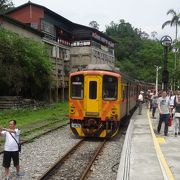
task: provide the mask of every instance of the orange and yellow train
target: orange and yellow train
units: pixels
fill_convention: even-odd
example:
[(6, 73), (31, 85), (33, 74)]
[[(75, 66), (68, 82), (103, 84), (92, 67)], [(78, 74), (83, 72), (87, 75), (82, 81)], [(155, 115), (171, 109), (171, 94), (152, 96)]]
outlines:
[(138, 92), (142, 89), (142, 84), (130, 78), (107, 65), (89, 65), (86, 70), (75, 72), (70, 74), (69, 99), (69, 109), (70, 127), (73, 133), (81, 137), (93, 136), (94, 137), (113, 137), (118, 133), (120, 122), (123, 117), (128, 116), (135, 107), (137, 103)]

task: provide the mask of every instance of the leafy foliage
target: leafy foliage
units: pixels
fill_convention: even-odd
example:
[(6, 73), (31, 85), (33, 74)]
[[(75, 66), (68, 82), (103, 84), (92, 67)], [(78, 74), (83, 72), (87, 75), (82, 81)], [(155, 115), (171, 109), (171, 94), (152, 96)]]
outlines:
[(1, 125), (6, 126), (8, 121), (11, 119), (16, 119), (17, 121), (18, 127), (27, 126), (31, 125), (31, 126), (35, 125), (36, 126), (38, 122), (52, 121), (55, 120), (63, 120), (67, 118), (65, 117), (68, 113), (68, 103), (66, 102), (63, 103), (53, 104), (50, 106), (40, 108), (36, 109), (32, 108), (24, 109), (16, 109), (18, 110), (13, 109), (2, 111), (0, 113), (0, 119)]
[(178, 12), (177, 14), (175, 10), (171, 9), (169, 11), (168, 9), (167, 15), (171, 14), (172, 15), (172, 19), (167, 21), (163, 23), (162, 28), (162, 30), (165, 26), (169, 25), (173, 26), (173, 25), (177, 26), (180, 25), (180, 12), (178, 15)]
[[(155, 82), (156, 74), (156, 70), (155, 65), (161, 66), (163, 67), (163, 48), (159, 40), (155, 39), (153, 36), (153, 40), (149, 39), (149, 35), (146, 33), (136, 28), (133, 28), (131, 24), (124, 21), (125, 20), (120, 20), (119, 24), (117, 24), (113, 22), (111, 22), (109, 26), (106, 27), (106, 34), (108, 35), (117, 41), (115, 49), (116, 61), (116, 66), (118, 66), (122, 72), (124, 72), (132, 77), (135, 77), (136, 79), (143, 80), (147, 82)], [(168, 57), (168, 69), (170, 73), (170, 81), (172, 81), (174, 73), (174, 55), (170, 49)], [(161, 71), (160, 73), (160, 81), (161, 79)], [(177, 75), (180, 72), (176, 72)], [(162, 71), (163, 68), (160, 70)]]
[(0, 14), (2, 14), (9, 10), (13, 8), (14, 6), (12, 2), (13, 1), (7, 0), (0, 0)]
[(91, 21), (89, 24), (89, 26), (98, 30), (99, 30), (99, 23), (98, 25), (97, 21)]
[[(127, 23), (123, 20), (120, 20), (120, 24), (116, 24), (113, 22), (111, 22), (110, 26), (108, 26), (106, 27), (106, 31), (107, 35), (113, 37), (118, 43), (116, 44), (116, 48), (115, 55), (117, 59), (121, 59), (122, 60), (131, 58), (133, 55), (134, 51), (136, 51), (139, 49), (140, 45), (140, 35), (135, 31), (131, 25), (132, 24)], [(134, 42), (132, 40), (133, 38)]]
[(42, 97), (43, 93), (47, 91), (49, 83), (50, 83), (51, 65), (46, 49), (43, 44), (34, 41), (23, 37), (19, 37), (19, 36), (11, 32), (1, 28), (0, 31), (0, 87), (0, 91), (1, 95), (23, 95), (27, 97), (31, 97), (33, 98), (38, 97)]

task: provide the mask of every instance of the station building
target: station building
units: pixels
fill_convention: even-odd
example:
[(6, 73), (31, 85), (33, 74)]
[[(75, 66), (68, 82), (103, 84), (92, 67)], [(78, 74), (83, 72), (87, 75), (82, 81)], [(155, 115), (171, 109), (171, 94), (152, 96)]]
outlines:
[(43, 34), (39, 31), (37, 31), (37, 30), (30, 27), (21, 22), (14, 19), (6, 15), (0, 14), (0, 27), (2, 27), (8, 30), (12, 31), (17, 34), (21, 36), (26, 37), (32, 39), (36, 41), (41, 41), (43, 36)]
[(41, 33), (41, 41), (47, 44), (49, 48), (49, 55), (52, 61), (53, 67), (53, 81), (51, 87), (50, 98), (52, 101), (56, 101), (63, 100), (68, 98), (68, 89), (69, 73), (74, 72), (80, 70), (84, 68), (89, 64), (108, 64), (114, 67), (114, 45), (115, 41), (103, 33), (93, 28), (74, 23), (58, 14), (43, 6), (33, 3), (30, 1), (20, 6), (15, 8), (7, 13), (6, 15), (13, 19), (22, 23)]

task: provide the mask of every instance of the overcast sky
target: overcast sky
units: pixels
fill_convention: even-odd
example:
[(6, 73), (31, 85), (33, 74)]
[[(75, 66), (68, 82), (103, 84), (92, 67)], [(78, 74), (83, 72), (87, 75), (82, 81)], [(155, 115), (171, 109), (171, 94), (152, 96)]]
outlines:
[[(171, 27), (165, 27), (162, 31), (161, 27), (164, 22), (171, 19), (173, 16), (166, 14), (169, 9), (174, 9), (178, 13), (180, 13), (180, 0), (32, 0), (31, 2), (44, 6), (73, 22), (88, 26), (90, 21), (94, 20), (98, 22), (100, 31), (105, 31), (105, 26), (110, 24), (111, 21), (118, 23), (120, 19), (124, 19), (127, 23), (128, 22), (134, 27), (146, 32), (150, 35), (152, 31), (156, 31), (158, 34), (159, 39), (164, 35), (170, 35), (174, 38), (175, 31), (175, 27), (169, 28)], [(12, 1), (16, 7), (23, 4), (28, 2), (28, 0), (12, 0)], [(178, 37), (180, 37), (180, 29), (179, 31)]]

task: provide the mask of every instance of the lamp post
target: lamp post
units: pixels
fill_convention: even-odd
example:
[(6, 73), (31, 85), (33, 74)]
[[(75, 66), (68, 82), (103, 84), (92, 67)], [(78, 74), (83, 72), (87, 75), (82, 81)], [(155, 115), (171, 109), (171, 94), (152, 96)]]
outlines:
[(156, 66), (155, 64), (156, 72), (156, 96), (158, 96), (158, 72), (160, 68), (161, 70), (161, 66)]
[[(174, 73), (175, 73), (176, 73), (176, 69), (177, 59), (177, 52), (180, 50), (176, 47), (177, 46), (173, 47), (173, 49), (172, 49), (174, 53)], [(174, 75), (173, 84), (173, 89), (176, 90), (176, 79), (175, 74)], [(176, 45), (176, 43), (174, 44)]]
[(172, 43), (172, 40), (170, 36), (163, 36), (161, 39), (161, 44), (164, 48), (164, 55), (163, 59), (164, 57), (163, 63), (164, 61), (163, 66), (162, 76), (162, 80), (164, 87), (164, 89), (167, 90), (167, 87), (169, 79), (169, 73), (167, 68), (168, 54), (168, 50)]

